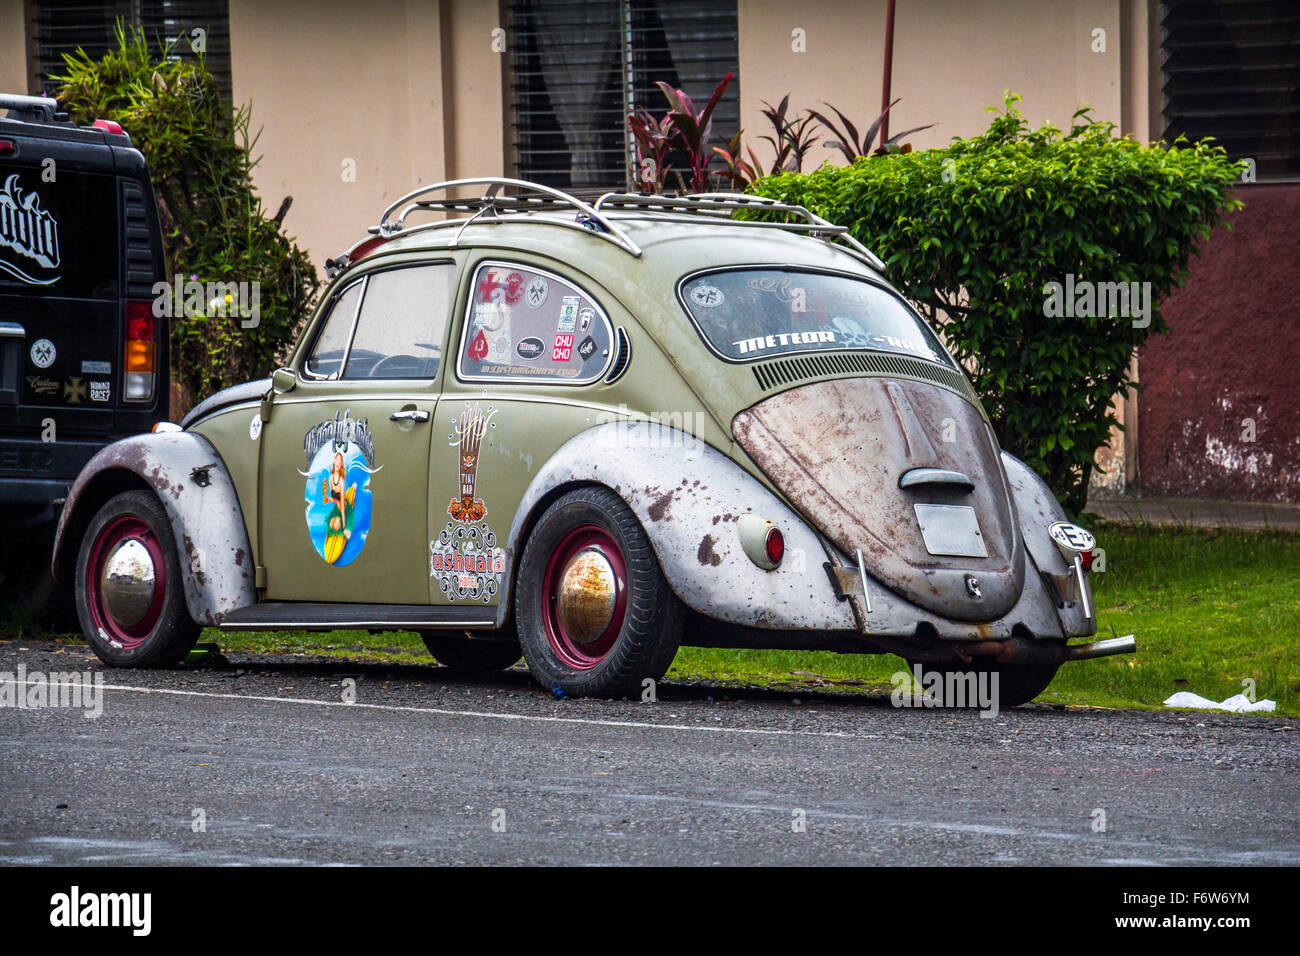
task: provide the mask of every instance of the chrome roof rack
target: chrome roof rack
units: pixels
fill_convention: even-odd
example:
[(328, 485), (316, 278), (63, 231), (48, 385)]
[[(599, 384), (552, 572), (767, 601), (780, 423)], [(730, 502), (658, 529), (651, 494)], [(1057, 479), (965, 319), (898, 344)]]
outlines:
[[(847, 247), (843, 250), (883, 272), (884, 262), (849, 234), (847, 227), (833, 224), (802, 207), (759, 196), (734, 193), (704, 193), (678, 197), (606, 192), (591, 204), (562, 190), (517, 179), (490, 177), (447, 181), (417, 188), (385, 208), (378, 224), (369, 228), (369, 236), (359, 241), (338, 258), (326, 260), (326, 273), (332, 279), (348, 266), (359, 249), (382, 240), (418, 232), (452, 228), (459, 229), (449, 244), (455, 248), (464, 230), (473, 224), (496, 224), (524, 219), (578, 230), (610, 242), (639, 259), (643, 251), (617, 223), (619, 219), (638, 218), (638, 214), (652, 215), (655, 219), (698, 223), (702, 216), (754, 228), (764, 228), (798, 232), (832, 243), (842, 239)], [(471, 215), (408, 227), (405, 222), (411, 213), (428, 211), (465, 212)], [(785, 214), (786, 222), (771, 222), (732, 219), (732, 213), (743, 208)], [(481, 196), (430, 198), (435, 194), (471, 186), (486, 186)], [(574, 220), (527, 218), (531, 212), (575, 210)], [(507, 186), (513, 191), (502, 194)]]
[[(848, 247), (846, 251), (880, 271), (885, 269), (883, 261), (850, 234), (847, 227), (834, 224), (814, 214), (805, 207), (760, 196), (736, 193), (701, 193), (678, 197), (642, 195), (610, 192), (601, 196), (593, 206), (597, 210), (642, 211), (668, 214), (666, 218), (688, 222), (691, 216), (705, 215), (752, 227), (799, 232), (831, 242), (841, 238)], [(730, 214), (741, 209), (753, 209), (784, 214), (788, 217), (797, 217), (797, 221), (771, 222), (732, 219)]]
[[(519, 219), (524, 214), (540, 211), (575, 210), (574, 220), (554, 219), (529, 220), (579, 230), (613, 243), (635, 257), (643, 255), (641, 249), (625, 232), (585, 201), (552, 187), (511, 178), (485, 177), (446, 181), (420, 187), (401, 197), (383, 211), (378, 224), (369, 228), (370, 237), (355, 244), (341, 256), (326, 262), (327, 274), (331, 279), (349, 265), (357, 249), (374, 241), (419, 232), (458, 227), (458, 231), (449, 245), (455, 248), (462, 232), (472, 224), (495, 224)], [(410, 214), (422, 211), (469, 212), (469, 217), (444, 220), (408, 227), (405, 221)], [(429, 198), (433, 195), (471, 186), (486, 186), (481, 196)], [(504, 187), (510, 187), (514, 192), (501, 194)]]

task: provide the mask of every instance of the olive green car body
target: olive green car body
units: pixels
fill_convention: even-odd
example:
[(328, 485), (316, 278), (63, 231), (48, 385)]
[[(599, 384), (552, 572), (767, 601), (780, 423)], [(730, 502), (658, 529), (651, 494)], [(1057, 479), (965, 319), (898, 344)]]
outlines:
[[(70, 578), (79, 538), (97, 507), (122, 488), (152, 488), (166, 504), (181, 554), (190, 614), (201, 625), (254, 626), (258, 605), (430, 609), (430, 617), (408, 614), (409, 627), (440, 627), (437, 609), (461, 607), (468, 616), (445, 619), (447, 627), (508, 631), (513, 619), (514, 573), (532, 527), (551, 502), (575, 487), (599, 485), (617, 492), (641, 522), (675, 595), (695, 614), (684, 643), (897, 652), (918, 660), (954, 660), (953, 645), (1066, 640), (1095, 632), (1086, 592), (1064, 595), (1073, 569), (1045, 532), (1065, 516), (1047, 488), (1024, 464), (997, 450), (986, 414), (955, 363), (879, 360), (815, 364), (789, 357), (759, 373), (764, 362), (723, 361), (706, 343), (679, 295), (685, 278), (713, 269), (765, 267), (853, 276), (896, 293), (861, 256), (824, 239), (724, 219), (610, 211), (607, 216), (639, 247), (639, 255), (578, 227), (564, 213), (542, 212), (448, 228), (411, 230), (380, 241), (336, 276), (286, 364), (273, 378), (213, 396), (188, 415), (182, 430), (142, 436), (104, 450), (78, 479), (60, 521), (55, 573)], [(969, 560), (968, 594), (941, 594), (925, 604), (883, 582), (859, 551), (840, 544), (796, 504), (791, 481), (774, 479), (737, 438), (739, 416), (800, 388), (839, 382), (849, 389), (871, 382), (897, 385), (887, 395), (931, 396), (991, 448), (975, 481), (1004, 490), (1012, 594), (998, 614), (976, 610), (980, 559)], [(560, 277), (596, 302), (620, 337), (593, 384), (462, 380), (458, 361), (466, 349), (478, 266), (488, 261)], [(402, 265), (453, 262), (456, 270), (434, 379), (318, 379), (303, 371), (333, 302), (354, 280)], [(366, 421), (373, 444), (372, 509), (363, 549), (343, 567), (326, 563), (304, 528), (303, 484), (311, 463), (303, 438), (313, 427), (342, 417)], [(471, 498), (481, 501), (503, 565), (491, 593), (466, 600), (440, 582), (431, 561), (462, 485), (458, 427), (475, 408), (487, 416)], [(776, 567), (762, 567), (740, 516), (752, 513), (784, 533), (786, 554)], [(299, 622), (303, 626), (392, 626), (389, 616), (342, 615)], [(893, 525), (880, 537), (918, 536), (913, 514), (885, 509), (876, 517)], [(845, 472), (825, 487), (851, 490), (855, 476)], [(949, 581), (922, 568), (925, 580)]]

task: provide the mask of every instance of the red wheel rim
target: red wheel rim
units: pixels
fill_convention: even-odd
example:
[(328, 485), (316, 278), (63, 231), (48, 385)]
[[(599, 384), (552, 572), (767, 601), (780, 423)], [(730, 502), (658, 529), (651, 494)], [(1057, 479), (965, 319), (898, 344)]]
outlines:
[[(606, 658), (616, 642), (621, 631), (626, 612), (627, 582), (626, 567), (620, 548), (611, 534), (599, 526), (585, 525), (567, 533), (552, 553), (544, 573), (542, 595), (543, 621), (551, 648), (566, 665), (577, 670), (590, 670)], [(615, 589), (613, 612), (607, 626), (593, 639), (582, 641), (566, 630), (558, 606), (563, 578), (571, 561), (585, 551), (592, 551), (604, 558), (613, 574)]]
[[(122, 515), (112, 520), (100, 530), (92, 548), (86, 568), (85, 590), (90, 617), (100, 636), (123, 649), (135, 649), (151, 635), (160, 618), (167, 584), (166, 567), (161, 544), (150, 526), (142, 519), (134, 515)], [(106, 564), (123, 546), (135, 541), (143, 547), (152, 565), (153, 583), (147, 606), (139, 620), (124, 622), (113, 614), (103, 588), (103, 577)]]

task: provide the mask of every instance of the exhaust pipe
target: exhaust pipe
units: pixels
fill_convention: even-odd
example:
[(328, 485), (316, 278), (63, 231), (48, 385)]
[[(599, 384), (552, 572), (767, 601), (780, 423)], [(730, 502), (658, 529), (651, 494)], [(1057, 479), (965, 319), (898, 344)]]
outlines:
[(1133, 634), (1079, 645), (1067, 645), (1065, 649), (1065, 661), (1092, 659), (1136, 652), (1136, 642)]
[(1091, 659), (1136, 652), (1136, 643), (1133, 634), (1079, 645), (1064, 645), (1059, 642), (1031, 641), (1020, 638), (1011, 638), (952, 645), (952, 650), (957, 658), (969, 664), (973, 657), (987, 657), (998, 663), (1009, 664), (1058, 664), (1066, 661)]

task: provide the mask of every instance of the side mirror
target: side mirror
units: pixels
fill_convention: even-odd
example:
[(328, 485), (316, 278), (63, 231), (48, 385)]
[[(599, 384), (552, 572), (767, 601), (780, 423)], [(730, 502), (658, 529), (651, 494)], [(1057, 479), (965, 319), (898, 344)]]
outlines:
[(272, 388), (276, 394), (292, 391), (296, 384), (296, 376), (292, 369), (286, 367), (282, 367), (275, 370), (272, 375)]

